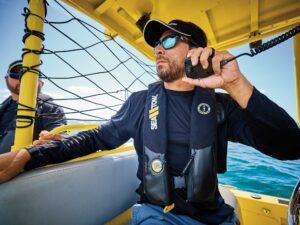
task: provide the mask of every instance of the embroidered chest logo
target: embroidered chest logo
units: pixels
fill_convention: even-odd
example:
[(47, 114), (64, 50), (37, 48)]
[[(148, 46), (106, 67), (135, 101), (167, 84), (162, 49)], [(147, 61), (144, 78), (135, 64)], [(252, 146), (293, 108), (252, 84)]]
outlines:
[(163, 169), (163, 164), (161, 160), (159, 159), (154, 159), (151, 163), (151, 167), (152, 171), (154, 171), (156, 173), (160, 173)]
[(209, 114), (211, 110), (210, 106), (206, 103), (200, 103), (197, 108), (198, 112), (203, 115)]
[(151, 98), (151, 107), (149, 111), (149, 118), (151, 121), (151, 130), (156, 130), (157, 128), (157, 117), (159, 114), (159, 107), (157, 104), (158, 93), (157, 95), (153, 95)]

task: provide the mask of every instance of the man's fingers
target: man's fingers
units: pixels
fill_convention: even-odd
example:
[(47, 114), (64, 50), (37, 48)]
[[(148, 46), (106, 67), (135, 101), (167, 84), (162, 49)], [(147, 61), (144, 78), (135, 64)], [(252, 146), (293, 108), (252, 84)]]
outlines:
[(186, 77), (182, 78), (182, 80), (192, 85), (197, 86), (204, 88), (219, 88), (223, 86), (224, 85), (224, 81), (220, 76), (216, 75), (211, 75), (213, 76), (205, 77), (207, 78), (197, 79), (188, 78)]
[(200, 56), (200, 61), (203, 68), (206, 69), (208, 66), (208, 61), (209, 55), (210, 57), (213, 53), (213, 52), (212, 48), (204, 48)]
[(64, 137), (58, 134), (52, 134), (48, 132), (48, 134), (44, 136), (40, 136), (38, 140), (33, 141), (33, 145), (39, 145), (47, 143), (53, 140), (60, 140), (64, 138)]
[(40, 137), (39, 140), (56, 140), (59, 139), (57, 140), (63, 139), (63, 136), (62, 136), (58, 134), (54, 134), (48, 133), (47, 135), (43, 136)]
[(39, 137), (41, 137), (45, 136), (49, 134), (49, 131), (45, 130), (44, 130), (40, 132)]
[(49, 134), (43, 137), (40, 137), (39, 140), (59, 140), (63, 139), (63, 136), (62, 136), (58, 134), (50, 134), (49, 132)]
[(35, 140), (33, 143), (33, 145), (40, 145), (45, 144), (53, 140), (51, 139), (49, 140)]
[(212, 58), (212, 65), (214, 73), (220, 75), (221, 73), (221, 67), (220, 63), (222, 58), (220, 55), (214, 55), (216, 56)]
[(187, 57), (191, 57), (191, 61), (193, 66), (196, 66), (199, 62), (201, 53), (203, 50), (203, 48), (197, 48), (190, 50), (188, 53)]

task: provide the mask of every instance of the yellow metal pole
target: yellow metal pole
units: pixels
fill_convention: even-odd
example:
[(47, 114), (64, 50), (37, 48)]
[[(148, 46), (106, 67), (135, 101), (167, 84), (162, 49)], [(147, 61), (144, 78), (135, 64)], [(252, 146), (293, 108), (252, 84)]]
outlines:
[(299, 124), (300, 122), (300, 34), (298, 34), (293, 38), (294, 42), (294, 61), (295, 73), (296, 93), (297, 117)]
[[(37, 90), (38, 80), (38, 74), (29, 71), (24, 74), (21, 80), (18, 110), (18, 117), (16, 125), (17, 125), (15, 136), (14, 146), (12, 147), (12, 151), (20, 149), (25, 147), (31, 145), (33, 136), (34, 122), (29, 126), (29, 121), (28, 116), (33, 118), (35, 115), (35, 111), (27, 109), (35, 109), (36, 107)], [(45, 5), (44, 0), (29, 0), (29, 8), (31, 13), (40, 16), (41, 18), (34, 15), (29, 15), (27, 19), (27, 25), (29, 30), (34, 31), (43, 32), (44, 19), (45, 15)], [(27, 49), (36, 50), (40, 51), (42, 46), (42, 42), (41, 38), (34, 35), (29, 35), (25, 41), (25, 48)], [(23, 62), (23, 67), (31, 67), (40, 64), (40, 54), (29, 53), (24, 55)], [(39, 69), (36, 66), (35, 69)]]
[(57, 127), (50, 131), (51, 134), (58, 134), (62, 132), (73, 130), (86, 130), (98, 128), (101, 125), (97, 124), (71, 124), (67, 125), (64, 125)]

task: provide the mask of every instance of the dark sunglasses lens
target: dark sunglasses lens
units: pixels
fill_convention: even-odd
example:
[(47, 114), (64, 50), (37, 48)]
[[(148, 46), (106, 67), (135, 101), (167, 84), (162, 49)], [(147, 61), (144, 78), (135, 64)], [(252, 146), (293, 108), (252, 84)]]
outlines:
[(19, 79), (20, 78), (21, 72), (18, 73), (14, 72), (9, 72), (8, 74), (11, 78), (15, 79)]
[(176, 43), (177, 39), (177, 36), (168, 36), (162, 40), (162, 44), (164, 48), (165, 49), (169, 49), (174, 47)]
[(156, 42), (154, 46), (154, 48), (157, 48), (161, 43), (164, 49), (168, 49), (172, 48), (176, 45), (177, 39), (179, 37), (172, 35), (170, 35), (163, 38), (163, 39)]
[(161, 44), (161, 40), (160, 40), (156, 42), (154, 46), (154, 49), (160, 45)]

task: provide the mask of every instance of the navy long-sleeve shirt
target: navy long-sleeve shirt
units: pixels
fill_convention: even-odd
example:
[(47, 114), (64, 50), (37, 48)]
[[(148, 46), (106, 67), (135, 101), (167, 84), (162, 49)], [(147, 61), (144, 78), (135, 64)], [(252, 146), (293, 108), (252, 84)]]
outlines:
[[(55, 128), (66, 124), (66, 120), (63, 109), (59, 106), (53, 103), (51, 97), (41, 93), (38, 96), (36, 118), (34, 128), (33, 136), (33, 140), (37, 140), (39, 138), (39, 134), (42, 130), (46, 130), (50, 131)], [(10, 95), (0, 106), (0, 153), (4, 153), (10, 151), (11, 146), (14, 144), (14, 138), (15, 134), (17, 113), (18, 103), (12, 99)]]
[[(278, 159), (285, 160), (300, 159), (300, 131), (297, 125), (287, 113), (264, 95), (254, 89), (252, 96), (250, 98), (246, 109), (241, 109), (238, 105), (229, 95), (218, 93), (216, 95), (217, 102), (222, 105), (224, 119), (218, 123), (217, 134), (217, 163), (218, 173), (226, 172), (227, 141), (237, 142), (251, 146), (268, 155)], [(134, 145), (138, 156), (139, 164), (137, 175), (142, 182), (143, 127), (144, 111), (147, 91), (141, 91), (132, 94), (114, 117), (108, 122), (97, 129), (82, 132), (75, 136), (72, 136), (63, 140), (51, 142), (45, 145), (33, 147), (29, 151), (32, 157), (27, 164), (25, 169), (31, 169), (51, 163), (58, 163), (94, 152), (98, 150), (107, 150), (116, 148), (131, 138), (134, 138)], [(173, 193), (176, 203), (175, 213), (180, 213), (187, 214), (197, 219), (210, 224), (217, 224), (225, 218), (232, 212), (232, 208), (226, 206), (223, 200), (217, 192), (216, 205), (209, 210), (204, 211), (201, 205), (187, 203), (183, 201), (185, 193), (181, 191)], [(142, 191), (142, 183), (138, 191), (143, 202), (148, 200)], [(172, 165), (176, 165), (176, 157), (172, 157), (173, 159)]]

